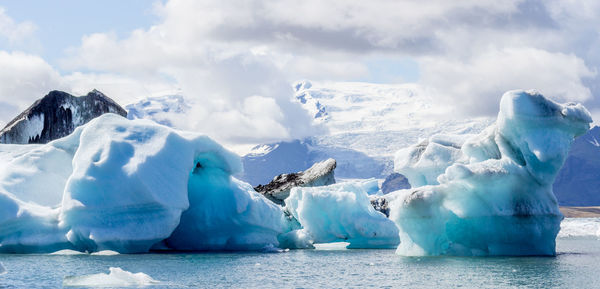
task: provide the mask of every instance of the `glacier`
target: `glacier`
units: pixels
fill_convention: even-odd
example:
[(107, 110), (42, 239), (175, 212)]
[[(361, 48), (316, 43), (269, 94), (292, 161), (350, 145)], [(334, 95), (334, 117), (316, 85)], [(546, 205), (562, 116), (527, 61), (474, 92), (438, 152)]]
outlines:
[(552, 192), (552, 184), (567, 155), (574, 138), (585, 133), (592, 121), (590, 114), (581, 104), (560, 104), (550, 100), (535, 91), (516, 90), (505, 93), (502, 97), (496, 123), (477, 135), (466, 140), (459, 146), (448, 137), (444, 137), (414, 146), (407, 151), (400, 151), (396, 157), (396, 170), (408, 177), (410, 184), (419, 184), (416, 188), (394, 192), (387, 198), (390, 202), (390, 216), (399, 228), (401, 242), (396, 252), (403, 255), (555, 255), (555, 241), (563, 217), (559, 210), (557, 201)]
[(294, 83), (295, 101), (311, 115), (315, 124), (326, 128), (327, 133), (321, 133), (304, 139), (259, 145), (243, 157), (245, 172), (239, 178), (256, 186), (270, 181), (272, 177), (281, 173), (305, 170), (314, 163), (331, 157), (337, 160), (336, 177), (344, 179), (385, 178), (393, 172), (394, 153), (421, 140), (440, 133), (461, 135), (479, 133), (494, 121), (489, 117), (482, 117), (465, 119), (456, 114), (451, 107), (444, 105), (432, 98), (433, 92), (420, 85), (414, 84), (379, 84), (355, 82), (313, 82), (305, 80)]
[(111, 250), (123, 253), (148, 252), (151, 248), (183, 250), (233, 249), (237, 250), (279, 246), (277, 236), (287, 230), (289, 226), (281, 209), (254, 191), (250, 185), (233, 178), (232, 174), (242, 171), (242, 165), (239, 157), (204, 135), (179, 131), (145, 120), (128, 120), (115, 114), (106, 114), (76, 129), (71, 135), (43, 145), (22, 148), (12, 145), (0, 145), (0, 159), (3, 163), (0, 178), (0, 252), (53, 252), (66, 249), (89, 252)]

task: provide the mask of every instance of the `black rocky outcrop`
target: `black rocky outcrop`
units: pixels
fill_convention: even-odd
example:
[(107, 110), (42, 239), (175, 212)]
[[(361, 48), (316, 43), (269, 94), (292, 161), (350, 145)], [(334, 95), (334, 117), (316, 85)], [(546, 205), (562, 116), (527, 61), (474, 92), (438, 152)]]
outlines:
[(375, 196), (370, 196), (370, 201), (372, 206), (375, 210), (380, 212), (384, 214), (385, 216), (389, 218), (390, 210), (389, 205), (389, 201), (383, 196), (377, 196), (373, 195)]
[(126, 117), (127, 113), (124, 109), (111, 99), (97, 90), (93, 90), (84, 96), (77, 97), (65, 92), (59, 91), (52, 91), (42, 98), (37, 101), (27, 109), (7, 124), (5, 128), (0, 131), (0, 143), (11, 144), (20, 144), (45, 143), (68, 135), (73, 132), (75, 128), (86, 123), (95, 118), (105, 113), (114, 113)]
[(258, 185), (254, 189), (270, 200), (280, 205), (284, 205), (284, 200), (289, 196), (290, 192), (293, 187), (301, 187), (324, 186), (336, 183), (335, 182), (334, 171), (336, 167), (336, 161), (333, 159), (328, 159), (324, 161), (316, 163), (307, 170), (295, 173), (283, 174), (277, 176), (269, 183), (265, 185)]

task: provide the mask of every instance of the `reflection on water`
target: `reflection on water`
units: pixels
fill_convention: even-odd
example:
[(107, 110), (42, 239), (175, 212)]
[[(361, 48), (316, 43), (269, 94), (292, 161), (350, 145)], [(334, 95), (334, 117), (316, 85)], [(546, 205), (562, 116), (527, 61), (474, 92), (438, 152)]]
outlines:
[[(559, 239), (557, 243), (558, 257), (403, 257), (395, 255), (393, 250), (294, 250), (282, 253), (210, 253), (188, 254), (150, 254), (103, 256), (77, 255), (66, 256), (48, 255), (0, 255), (0, 261), (6, 269), (6, 274), (0, 276), (0, 287), (21, 287), (34, 288), (60, 287), (65, 276), (78, 276), (108, 272), (108, 267), (119, 267), (131, 272), (143, 272), (170, 288), (225, 287), (247, 288), (252, 287), (392, 287), (428, 288), (435, 287), (489, 288), (493, 287), (524, 288), (592, 288), (600, 284), (600, 240), (577, 240)], [(164, 286), (151, 286), (157, 289)]]

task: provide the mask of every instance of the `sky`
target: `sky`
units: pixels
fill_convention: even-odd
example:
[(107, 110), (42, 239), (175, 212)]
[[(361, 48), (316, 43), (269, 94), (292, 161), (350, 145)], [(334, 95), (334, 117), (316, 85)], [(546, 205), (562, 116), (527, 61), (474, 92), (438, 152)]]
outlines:
[(600, 65), (600, 2), (595, 0), (501, 1), (476, 0), (454, 1), (433, 0), (429, 1), (291, 0), (201, 1), (183, 0), (147, 1), (81, 1), (69, 0), (47, 1), (0, 1), (0, 126), (38, 99), (55, 88), (81, 96), (95, 87), (124, 106), (145, 97), (181, 93), (195, 105), (187, 120), (188, 127), (229, 144), (263, 143), (312, 135), (319, 132), (305, 111), (292, 101), (292, 82), (304, 79), (315, 81), (357, 81), (377, 83), (416, 83), (428, 88), (433, 98), (456, 108), (456, 113), (467, 117), (496, 115), (501, 94), (510, 89), (536, 89), (554, 100), (582, 102), (600, 120), (600, 85), (598, 72)]

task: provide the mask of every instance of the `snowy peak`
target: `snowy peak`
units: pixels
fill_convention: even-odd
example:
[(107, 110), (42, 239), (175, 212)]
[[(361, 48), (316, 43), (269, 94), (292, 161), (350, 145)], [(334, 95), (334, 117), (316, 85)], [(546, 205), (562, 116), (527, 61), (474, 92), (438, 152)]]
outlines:
[(394, 152), (437, 134), (453, 134), (462, 135), (478, 133), (493, 122), (493, 118), (481, 118), (463, 119), (446, 106), (442, 105), (431, 97), (434, 93), (416, 84), (379, 84), (352, 82), (337, 82), (321, 83), (304, 80), (295, 83), (292, 87), (295, 93), (293, 100), (297, 102), (314, 117), (314, 121), (327, 129), (328, 133), (305, 139), (257, 146), (243, 158), (245, 170), (244, 175), (239, 177), (254, 185), (267, 182), (279, 172), (305, 170), (314, 162), (321, 161), (328, 158), (334, 158), (337, 162), (336, 176), (340, 178), (384, 178), (392, 172)]
[(315, 137), (315, 143), (327, 146), (335, 145), (363, 152), (370, 156), (384, 157), (391, 158), (392, 154), (399, 149), (406, 147), (421, 139), (440, 133), (455, 134), (478, 133), (494, 120), (490, 118), (479, 118), (465, 119), (457, 115), (446, 105), (441, 104), (433, 98), (434, 92), (415, 84), (380, 84), (353, 82), (313, 83), (306, 81), (299, 81), (293, 87), (295, 91), (295, 100), (314, 117), (315, 121), (325, 126), (331, 134)]
[(13, 144), (44, 143), (69, 135), (76, 127), (84, 124), (94, 118), (106, 113), (114, 113), (125, 117), (127, 112), (114, 101), (99, 91), (95, 89), (86, 95), (77, 97), (65, 92), (56, 90), (50, 92), (8, 123), (4, 129), (0, 132), (0, 143)]
[(181, 121), (181, 116), (190, 110), (191, 107), (186, 102), (183, 96), (179, 95), (166, 95), (164, 96), (151, 97), (141, 100), (136, 103), (127, 105), (126, 109), (128, 112), (127, 118), (132, 119), (150, 119), (158, 123), (168, 126), (173, 127), (177, 121)]
[(327, 120), (329, 116), (325, 106), (316, 98), (312, 96), (310, 89), (312, 87), (312, 83), (306, 80), (299, 82), (294, 85), (295, 93), (295, 99), (302, 104), (304, 108), (308, 110), (313, 116), (315, 120), (319, 122)]

